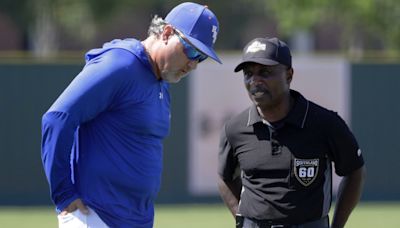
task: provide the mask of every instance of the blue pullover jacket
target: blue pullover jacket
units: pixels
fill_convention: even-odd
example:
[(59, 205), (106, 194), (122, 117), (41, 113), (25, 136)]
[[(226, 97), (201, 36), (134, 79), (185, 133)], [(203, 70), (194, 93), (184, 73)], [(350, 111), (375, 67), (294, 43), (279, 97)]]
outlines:
[(57, 212), (61, 211), (77, 198), (81, 198), (86, 205), (93, 209), (109, 227), (119, 227), (149, 228), (153, 226), (154, 210), (153, 203), (160, 186), (162, 166), (162, 142), (169, 132), (170, 122), (170, 99), (168, 91), (169, 85), (165, 82), (157, 80), (143, 46), (137, 39), (112, 40), (102, 46), (104, 48), (94, 49), (86, 53), (86, 65), (45, 114), (42, 119), (42, 159), (44, 168), (50, 187), (51, 197), (56, 206)]

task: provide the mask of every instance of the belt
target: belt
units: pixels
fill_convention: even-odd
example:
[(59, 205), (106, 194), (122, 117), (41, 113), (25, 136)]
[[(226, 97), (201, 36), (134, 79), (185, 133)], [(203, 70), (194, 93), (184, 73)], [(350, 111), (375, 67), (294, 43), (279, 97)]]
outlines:
[(237, 216), (236, 217), (236, 228), (329, 228), (329, 220), (328, 216), (326, 216), (317, 220), (312, 221), (300, 224), (284, 224), (274, 223), (273, 221), (265, 220), (258, 220), (245, 217)]

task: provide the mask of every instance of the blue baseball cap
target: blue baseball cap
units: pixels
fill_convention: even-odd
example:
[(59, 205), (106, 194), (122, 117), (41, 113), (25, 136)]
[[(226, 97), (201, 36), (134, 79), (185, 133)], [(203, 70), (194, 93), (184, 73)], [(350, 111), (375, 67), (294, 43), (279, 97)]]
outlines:
[(206, 6), (195, 3), (190, 2), (186, 2), (180, 4), (171, 10), (165, 18), (165, 22), (172, 25), (182, 33), (183, 33), (188, 40), (199, 50), (205, 54), (219, 63), (222, 63), (213, 48), (213, 46), (216, 40), (219, 29), (219, 24), (217, 19), (213, 12)]

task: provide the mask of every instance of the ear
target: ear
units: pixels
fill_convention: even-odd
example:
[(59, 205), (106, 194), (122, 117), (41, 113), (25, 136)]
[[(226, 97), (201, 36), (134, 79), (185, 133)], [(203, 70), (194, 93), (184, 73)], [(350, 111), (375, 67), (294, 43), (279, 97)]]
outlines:
[(290, 84), (292, 80), (294, 71), (293, 68), (291, 68), (287, 70), (286, 77), (287, 83)]
[(162, 41), (166, 43), (168, 43), (169, 38), (175, 34), (175, 30), (174, 29), (171, 25), (168, 24), (164, 26), (164, 29), (161, 35)]

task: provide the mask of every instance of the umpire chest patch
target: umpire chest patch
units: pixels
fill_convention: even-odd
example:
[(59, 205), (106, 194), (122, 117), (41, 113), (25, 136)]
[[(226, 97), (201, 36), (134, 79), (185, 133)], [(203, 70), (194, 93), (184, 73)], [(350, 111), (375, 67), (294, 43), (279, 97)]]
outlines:
[(294, 161), (294, 170), (296, 178), (303, 186), (309, 186), (316, 178), (318, 173), (319, 165), (319, 159), (299, 159), (295, 158)]

